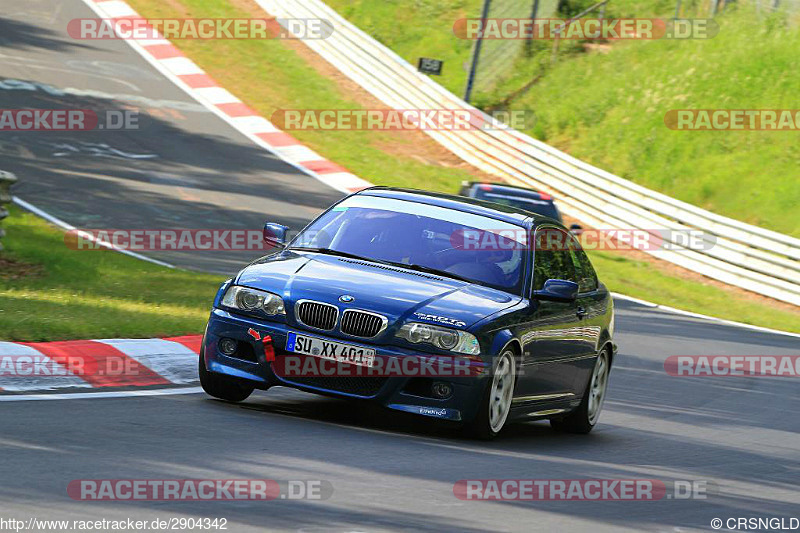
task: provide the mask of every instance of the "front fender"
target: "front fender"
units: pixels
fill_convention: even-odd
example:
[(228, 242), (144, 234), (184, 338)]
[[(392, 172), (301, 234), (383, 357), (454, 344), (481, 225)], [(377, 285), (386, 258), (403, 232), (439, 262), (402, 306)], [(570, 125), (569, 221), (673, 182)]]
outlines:
[(515, 338), (511, 331), (507, 329), (503, 329), (498, 331), (494, 333), (493, 339), (491, 343), (489, 353), (494, 356), (500, 354), (502, 350), (510, 341), (515, 340)]

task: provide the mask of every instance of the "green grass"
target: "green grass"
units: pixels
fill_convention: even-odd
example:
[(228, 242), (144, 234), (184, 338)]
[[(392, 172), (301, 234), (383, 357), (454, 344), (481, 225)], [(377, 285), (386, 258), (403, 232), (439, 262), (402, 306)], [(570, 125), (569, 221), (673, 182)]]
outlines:
[(800, 333), (800, 311), (777, 309), (771, 305), (745, 297), (740, 293), (676, 276), (664, 268), (651, 262), (632, 259), (612, 252), (587, 251), (599, 277), (612, 291), (664, 305), (680, 309), (759, 326)]
[(730, 14), (720, 19), (721, 33), (711, 40), (636, 42), (617, 45), (609, 55), (585, 54), (555, 66), (517, 105), (534, 110), (538, 120), (534, 135), (602, 168), (685, 201), (737, 219), (800, 237), (800, 132), (674, 131), (664, 127), (664, 115), (668, 110), (693, 108), (768, 109), (797, 109), (797, 96), (800, 92), (800, 72), (797, 68), (797, 52), (800, 48), (800, 32), (763, 24), (754, 27), (751, 16)]
[[(215, 292), (224, 278), (162, 267), (110, 251), (78, 251), (67, 248), (64, 241), (64, 233), (31, 214), (12, 208), (10, 217), (2, 223), (8, 234), (2, 241), (5, 250), (0, 255), (0, 340), (37, 341), (93, 338), (152, 337), (187, 334), (202, 334)], [(13, 277), (19, 270), (29, 274), (18, 278)], [(16, 264), (9, 267), (9, 259)]]
[[(786, 24), (781, 16), (758, 20), (750, 4), (744, 3), (737, 11), (735, 3), (716, 19), (721, 31), (713, 39), (615, 42), (608, 54), (585, 53), (578, 43), (564, 43), (559, 61), (550, 66), (551, 42), (537, 42), (530, 57), (518, 60), (515, 71), (489, 94), (476, 95), (475, 103), (485, 108), (494, 107), (519, 88), (542, 75), (529, 91), (511, 102), (510, 108), (533, 110), (538, 121), (526, 132), (575, 156), (621, 176), (674, 197), (730, 217), (795, 236), (800, 236), (800, 148), (797, 131), (775, 132), (672, 131), (663, 124), (668, 110), (693, 108), (756, 109), (796, 109), (800, 85), (797, 52), (800, 48), (800, 32), (797, 24)], [(480, 1), (415, 0), (413, 10), (398, 0), (329, 0), (334, 8), (413, 64), (420, 55), (444, 58), (453, 67), (438, 81), (459, 96), (463, 93), (464, 74), (460, 66), (469, 59), (469, 44), (452, 36), (452, 20), (466, 16), (479, 17)], [(675, 0), (611, 0), (607, 17), (671, 17), (674, 13)], [(682, 16), (708, 17), (707, 1), (685, 1)], [(592, 1), (572, 0), (568, 12), (575, 13)]]

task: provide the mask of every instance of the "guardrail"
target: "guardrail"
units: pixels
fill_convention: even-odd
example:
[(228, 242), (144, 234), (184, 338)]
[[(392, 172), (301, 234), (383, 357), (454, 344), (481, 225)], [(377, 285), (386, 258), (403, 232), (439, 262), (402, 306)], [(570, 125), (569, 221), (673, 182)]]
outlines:
[[(675, 249), (644, 250), (654, 256), (720, 281), (800, 306), (800, 239), (724, 217), (648, 189), (581, 161), (513, 129), (476, 130), (425, 130), (427, 134), (465, 161), (482, 170), (514, 184), (523, 185), (547, 192), (555, 196), (564, 212), (592, 226), (605, 229), (674, 230), (702, 230), (713, 245), (701, 250), (682, 247), (680, 242), (667, 240)], [(387, 105), (397, 109), (467, 109), (486, 122), (491, 119), (416, 70), (412, 65), (356, 27), (319, 0), (256, 0), (261, 7), (278, 18), (322, 18), (331, 22), (334, 32), (326, 39), (302, 41), (342, 72)]]
[[(10, 188), (17, 180), (16, 176), (10, 172), (0, 171), (0, 222), (7, 217), (9, 213), (4, 207), (4, 204), (12, 203), (12, 197), (10, 192)], [(5, 237), (5, 230), (0, 226), (0, 238)], [(0, 244), (0, 250), (3, 249), (1, 242)]]

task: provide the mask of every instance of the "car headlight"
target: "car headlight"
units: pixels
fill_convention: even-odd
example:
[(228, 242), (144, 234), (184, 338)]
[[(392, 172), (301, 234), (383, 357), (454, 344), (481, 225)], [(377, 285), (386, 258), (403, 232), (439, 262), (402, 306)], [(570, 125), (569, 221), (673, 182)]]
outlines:
[(226, 292), (221, 302), (223, 306), (250, 312), (262, 312), (270, 316), (279, 315), (285, 315), (284, 301), (281, 297), (275, 294), (240, 286), (230, 286)]
[(401, 327), (396, 336), (414, 344), (421, 343), (426, 343), (442, 349), (464, 354), (477, 355), (480, 353), (480, 346), (478, 341), (474, 335), (464, 331), (451, 329), (422, 323), (407, 323)]

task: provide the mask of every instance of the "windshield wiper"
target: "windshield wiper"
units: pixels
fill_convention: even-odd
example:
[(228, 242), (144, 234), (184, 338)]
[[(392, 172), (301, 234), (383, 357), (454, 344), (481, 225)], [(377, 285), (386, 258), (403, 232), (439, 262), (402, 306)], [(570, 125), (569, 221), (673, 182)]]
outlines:
[(389, 264), (407, 269), (451, 278), (469, 283), (475, 283), (473, 280), (447, 271), (435, 268), (417, 264), (408, 264), (396, 262), (386, 262)]
[(292, 247), (287, 250), (294, 250), (307, 251), (349, 258), (358, 260), (375, 262), (385, 264), (391, 264), (389, 262), (367, 257), (366, 257), (351, 253), (328, 248), (308, 247)]

